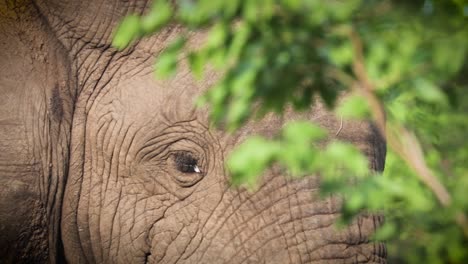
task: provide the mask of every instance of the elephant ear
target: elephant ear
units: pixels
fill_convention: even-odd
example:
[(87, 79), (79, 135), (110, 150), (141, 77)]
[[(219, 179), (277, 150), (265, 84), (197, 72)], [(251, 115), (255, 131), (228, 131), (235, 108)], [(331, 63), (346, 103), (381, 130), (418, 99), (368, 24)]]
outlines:
[(56, 262), (59, 255), (59, 221), (63, 191), (68, 165), (68, 148), (71, 128), (70, 124), (74, 94), (74, 82), (69, 75), (70, 69), (64, 49), (33, 6), (27, 1), (15, 1), (15, 6), (9, 6), (10, 1), (0, 1), (0, 191), (0, 258), (2, 263), (37, 263)]

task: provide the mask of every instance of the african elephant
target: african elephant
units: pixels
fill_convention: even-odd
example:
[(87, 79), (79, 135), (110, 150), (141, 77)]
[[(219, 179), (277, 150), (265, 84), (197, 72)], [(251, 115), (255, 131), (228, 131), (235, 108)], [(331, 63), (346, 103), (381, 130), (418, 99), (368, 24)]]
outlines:
[[(203, 81), (195, 81), (184, 62), (174, 78), (165, 81), (153, 79), (153, 58), (180, 29), (174, 26), (123, 51), (118, 51), (111, 47), (112, 31), (124, 14), (141, 13), (147, 8), (147, 0), (85, 0), (81, 1), (47, 0), (1, 0), (0, 9), (0, 261), (8, 263), (310, 263), (314, 262), (345, 263), (369, 262), (385, 264), (385, 245), (369, 241), (369, 237), (382, 222), (381, 216), (363, 214), (347, 229), (338, 229), (333, 225), (339, 214), (341, 201), (339, 197), (318, 198), (319, 176), (297, 179), (285, 177), (280, 169), (270, 169), (255, 192), (229, 186), (229, 176), (225, 170), (224, 160), (231, 150), (249, 135), (256, 134), (271, 136), (288, 120), (304, 119), (316, 121), (338, 138), (353, 142), (368, 156), (370, 166), (376, 170), (384, 170), (385, 142), (369, 122), (346, 121), (342, 123), (323, 107), (319, 105), (305, 113), (289, 112), (282, 117), (268, 116), (257, 122), (250, 122), (234, 134), (209, 126), (207, 109), (193, 107), (192, 100), (218, 79), (217, 72), (210, 72)], [(200, 45), (202, 33), (193, 32), (189, 45)]]

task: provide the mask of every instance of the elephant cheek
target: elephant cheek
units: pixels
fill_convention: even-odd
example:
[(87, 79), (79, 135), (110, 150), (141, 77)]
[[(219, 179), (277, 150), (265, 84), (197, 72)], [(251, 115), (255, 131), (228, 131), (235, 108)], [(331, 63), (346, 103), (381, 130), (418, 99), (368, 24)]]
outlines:
[(151, 246), (150, 256), (148, 258), (148, 263), (159, 263), (164, 262), (171, 263), (175, 263), (183, 250), (186, 247), (190, 240), (189, 232), (190, 226), (186, 228), (179, 222), (162, 220), (155, 225), (150, 232), (150, 237), (152, 237)]
[[(206, 200), (192, 201), (167, 209), (165, 217), (155, 222), (147, 234), (151, 239), (149, 242), (151, 248), (149, 252), (148, 263), (176, 263), (180, 262), (195, 263), (199, 263), (201, 254), (206, 250), (204, 247), (206, 240), (212, 240), (212, 237), (207, 236), (207, 230), (213, 227), (212, 221), (217, 221), (221, 222), (223, 220), (215, 216), (219, 213), (214, 207), (220, 204), (221, 195), (219, 191), (212, 191), (210, 195), (206, 196)], [(206, 210), (200, 210), (201, 207)]]

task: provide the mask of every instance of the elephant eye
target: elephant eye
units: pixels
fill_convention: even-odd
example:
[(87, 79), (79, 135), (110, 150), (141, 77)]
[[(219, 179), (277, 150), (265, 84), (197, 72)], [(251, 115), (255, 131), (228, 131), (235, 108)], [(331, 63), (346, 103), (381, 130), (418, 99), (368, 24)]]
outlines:
[(198, 160), (191, 155), (190, 153), (186, 152), (179, 152), (174, 155), (174, 159), (175, 165), (177, 169), (178, 170), (183, 173), (201, 173), (201, 169), (200, 169), (198, 164)]

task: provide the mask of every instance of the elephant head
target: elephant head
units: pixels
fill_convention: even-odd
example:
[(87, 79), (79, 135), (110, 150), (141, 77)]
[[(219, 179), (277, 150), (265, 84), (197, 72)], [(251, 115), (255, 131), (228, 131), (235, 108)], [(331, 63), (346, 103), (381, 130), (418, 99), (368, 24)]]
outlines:
[[(337, 229), (334, 225), (340, 210), (340, 197), (319, 198), (318, 193), (320, 179), (316, 176), (299, 179), (286, 178), (282, 170), (275, 168), (268, 171), (256, 192), (230, 186), (224, 160), (231, 150), (248, 136), (255, 134), (273, 136), (287, 120), (309, 120), (317, 122), (330, 131), (340, 131), (336, 137), (353, 142), (366, 154), (373, 169), (382, 171), (385, 157), (385, 143), (370, 123), (346, 121), (342, 123), (320, 105), (305, 113), (287, 112), (283, 117), (267, 116), (262, 120), (249, 123), (233, 134), (209, 126), (208, 110), (193, 107), (193, 100), (218, 79), (216, 72), (208, 73), (203, 81), (193, 80), (184, 61), (176, 76), (169, 80), (155, 80), (152, 74), (152, 59), (180, 29), (174, 26), (157, 35), (141, 41), (125, 51), (117, 51), (110, 46), (113, 29), (124, 14), (144, 13), (147, 1), (98, 0), (94, 1), (3, 1), (0, 5), (0, 56), (1, 88), (0, 138), (0, 183), (4, 190), (0, 200), (0, 226), (6, 250), (0, 252), (7, 261), (89, 263), (236, 263), (385, 262), (385, 247), (381, 243), (369, 242), (369, 237), (383, 220), (379, 215), (362, 215), (347, 229)], [(191, 34), (190, 45), (197, 46), (204, 40), (201, 32)]]

